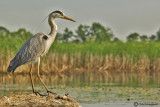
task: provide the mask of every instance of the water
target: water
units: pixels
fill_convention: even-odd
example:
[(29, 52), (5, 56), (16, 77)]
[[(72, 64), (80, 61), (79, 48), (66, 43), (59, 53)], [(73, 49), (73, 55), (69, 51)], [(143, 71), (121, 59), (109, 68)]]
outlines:
[[(71, 74), (59, 74), (45, 75), (41, 75), (42, 80), (43, 80), (49, 89), (57, 93), (58, 94), (62, 94), (69, 93), (69, 95), (79, 102), (82, 106), (87, 107), (115, 107), (125, 107), (132, 106), (134, 107), (134, 103), (149, 103), (159, 104), (160, 100), (159, 95), (160, 97), (160, 74), (158, 73), (95, 73), (97, 74), (91, 73), (75, 73)], [(4, 96), (17, 93), (32, 93), (29, 76), (28, 74), (18, 74), (14, 73), (16, 74), (0, 74), (0, 96)], [(43, 93), (47, 92), (45, 90), (38, 79), (36, 75), (33, 75), (33, 79), (35, 86), (35, 90), (39, 91), (39, 92)]]

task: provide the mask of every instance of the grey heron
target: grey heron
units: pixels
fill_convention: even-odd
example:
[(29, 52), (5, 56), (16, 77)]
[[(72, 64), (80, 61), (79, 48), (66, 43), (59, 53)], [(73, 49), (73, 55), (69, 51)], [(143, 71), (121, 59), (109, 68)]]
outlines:
[(41, 82), (47, 91), (48, 95), (50, 93), (52, 93), (46, 86), (42, 80), (39, 73), (40, 59), (40, 57), (47, 53), (47, 52), (51, 46), (55, 39), (57, 31), (57, 26), (54, 21), (54, 19), (59, 18), (66, 19), (71, 21), (76, 22), (76, 21), (64, 15), (65, 14), (58, 10), (53, 12), (48, 15), (48, 22), (51, 28), (51, 30), (49, 34), (42, 33), (38, 33), (33, 36), (25, 42), (19, 50), (16, 55), (10, 62), (9, 66), (7, 70), (7, 72), (15, 72), (16, 68), (22, 65), (27, 63), (31, 63), (31, 65), (29, 73), (30, 78), (31, 82), (32, 88), (33, 93), (41, 95), (43, 95), (39, 93), (34, 90), (34, 85), (32, 79), (32, 67), (33, 63), (38, 62), (38, 69), (37, 74), (38, 78)]

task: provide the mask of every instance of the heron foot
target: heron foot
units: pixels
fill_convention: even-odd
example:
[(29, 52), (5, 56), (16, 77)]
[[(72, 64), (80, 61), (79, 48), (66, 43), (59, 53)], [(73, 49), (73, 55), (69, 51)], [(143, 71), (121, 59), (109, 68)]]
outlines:
[(48, 95), (49, 93), (54, 95), (58, 95), (57, 94), (48, 90), (47, 91)]
[(42, 96), (48, 96), (44, 94), (42, 94), (40, 93), (35, 91), (34, 93), (33, 91), (34, 94)]

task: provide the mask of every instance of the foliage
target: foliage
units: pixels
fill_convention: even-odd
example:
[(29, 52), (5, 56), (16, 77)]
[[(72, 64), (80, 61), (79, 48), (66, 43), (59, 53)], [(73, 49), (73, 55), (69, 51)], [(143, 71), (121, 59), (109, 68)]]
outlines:
[(11, 32), (11, 36), (15, 38), (15, 37), (19, 37), (23, 39), (27, 39), (31, 37), (33, 34), (32, 33), (27, 31), (23, 28), (20, 28), (19, 30), (15, 32)]
[(151, 35), (149, 38), (150, 41), (156, 41), (157, 37), (156, 39), (156, 35)]
[(136, 33), (131, 33), (127, 38), (128, 41), (134, 41), (134, 42), (139, 40), (139, 34), (135, 32)]
[[(160, 49), (160, 45), (158, 41), (158, 35), (160, 31), (158, 31), (156, 35), (152, 35), (149, 37), (146, 35), (141, 35), (135, 32), (136, 33), (131, 33), (127, 38), (127, 42), (122, 42), (119, 38), (115, 37), (114, 36), (110, 28), (105, 27), (99, 23), (93, 23), (92, 26), (84, 25), (79, 25), (78, 29), (76, 31), (76, 35), (70, 30), (67, 27), (64, 31), (64, 33), (57, 33), (56, 40), (56, 42), (52, 46), (50, 52), (67, 53), (82, 53), (86, 54), (89, 53), (96, 54), (102, 56), (108, 54), (112, 54), (113, 56), (118, 55), (124, 55), (129, 54), (127, 55), (139, 57), (142, 53), (148, 56), (153, 58), (155, 57), (159, 57)], [(25, 41), (33, 35), (31, 32), (27, 31), (23, 28), (20, 29), (14, 32), (10, 32), (10, 31), (3, 27), (0, 27), (0, 49), (5, 53), (9, 50), (15, 52), (19, 51), (18, 50)], [(73, 42), (73, 38), (74, 36), (74, 40)]]
[(102, 25), (99, 23), (93, 23), (92, 26), (84, 25), (80, 24), (77, 29), (76, 32), (76, 34), (75, 34), (67, 28), (65, 29), (63, 34), (58, 33), (58, 36), (60, 37), (56, 37), (56, 41), (59, 42), (77, 42), (75, 43), (80, 42), (90, 42), (88, 41), (93, 42), (93, 41), (100, 42), (111, 41), (111, 40), (114, 36), (110, 28), (107, 27), (107, 28)]
[(157, 35), (157, 41), (160, 41), (160, 29), (159, 29), (156, 35)]
[(142, 35), (141, 37), (140, 35), (140, 40), (143, 41), (147, 41), (148, 39), (147, 35)]
[(79, 35), (84, 42), (85, 40), (86, 42), (87, 38), (91, 38), (92, 34), (91, 27), (86, 25), (81, 25), (83, 24), (79, 25), (78, 29), (76, 31), (77, 35)]
[[(55, 41), (57, 42), (61, 42), (59, 43), (66, 42), (80, 43), (85, 42), (112, 42), (110, 41), (117, 42), (123, 42), (123, 41), (116, 37), (114, 35), (112, 31), (109, 27), (106, 27), (99, 23), (95, 22), (90, 26), (88, 25), (82, 25), (81, 23), (75, 31), (76, 34), (72, 33), (74, 32), (72, 31), (67, 28), (65, 28), (63, 33), (59, 33), (58, 31)], [(17, 38), (26, 40), (32, 36), (33, 34), (31, 32), (27, 31), (23, 28), (20, 28), (19, 30), (12, 32), (11, 32), (4, 27), (0, 26), (0, 37), (3, 38), (9, 37), (9, 38), (13, 39)], [(136, 32), (129, 34), (126, 38), (127, 41), (131, 42), (135, 42), (140, 41), (138, 42), (145, 41), (160, 41), (160, 31), (159, 29), (155, 35), (154, 34), (149, 37), (146, 35), (140, 35), (140, 34)]]
[(93, 23), (92, 25), (92, 29), (91, 27), (93, 34), (94, 35), (96, 35), (96, 41), (102, 42), (105, 41), (110, 41), (112, 39), (113, 35), (113, 34), (110, 28), (106, 28), (102, 25), (99, 23)]

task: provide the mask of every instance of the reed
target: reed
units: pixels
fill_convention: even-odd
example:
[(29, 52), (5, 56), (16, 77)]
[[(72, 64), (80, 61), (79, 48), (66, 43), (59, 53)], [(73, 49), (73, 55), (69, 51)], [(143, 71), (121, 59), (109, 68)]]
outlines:
[[(68, 74), (76, 72), (105, 72), (103, 73), (110, 72), (159, 72), (160, 70), (160, 65), (159, 67), (160, 59), (160, 43), (158, 42), (106, 42), (100, 43), (96, 42), (76, 43), (56, 43), (55, 41), (51, 47), (48, 54), (42, 58), (41, 63), (41, 73), (50, 73), (50, 72), (59, 74), (64, 73)], [(17, 37), (13, 38), (8, 38), (3, 37), (1, 38), (0, 39), (0, 72), (6, 72), (8, 66), (10, 61), (15, 55), (18, 50), (21, 46), (26, 40), (22, 40), (22, 39)], [(23, 72), (29, 69), (29, 66), (24, 65), (17, 70), (17, 72)]]
[[(113, 56), (112, 54), (103, 56), (99, 56), (95, 54), (87, 53), (86, 54), (80, 53), (68, 53), (61, 54), (57, 52), (51, 52), (42, 58), (40, 67), (41, 73), (55, 73), (60, 75), (63, 74), (69, 75), (74, 73), (75, 72), (98, 73), (118, 72), (159, 72), (160, 70), (160, 65), (159, 67), (160, 59), (160, 58), (152, 59), (148, 58), (150, 57), (146, 55), (144, 55), (138, 58), (140, 59), (135, 60), (133, 56), (127, 55), (123, 56), (122, 54), (121, 56), (119, 55)], [(12, 53), (7, 53), (7, 57), (2, 53), (0, 53), (0, 71), (2, 72), (6, 72), (10, 61), (13, 58), (14, 54)], [(19, 72), (27, 73), (29, 68), (29, 65), (24, 65), (18, 69), (15, 71), (21, 73)], [(37, 68), (35, 64), (34, 69), (35, 71)]]

